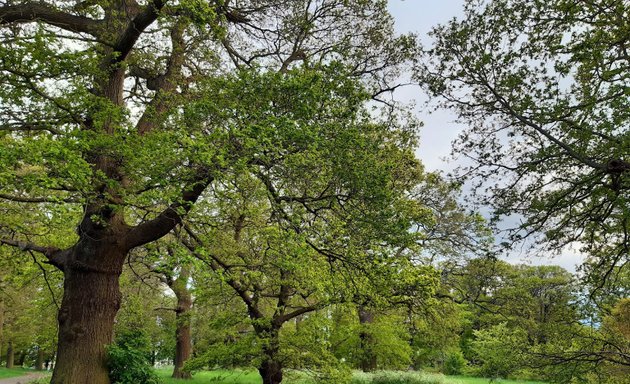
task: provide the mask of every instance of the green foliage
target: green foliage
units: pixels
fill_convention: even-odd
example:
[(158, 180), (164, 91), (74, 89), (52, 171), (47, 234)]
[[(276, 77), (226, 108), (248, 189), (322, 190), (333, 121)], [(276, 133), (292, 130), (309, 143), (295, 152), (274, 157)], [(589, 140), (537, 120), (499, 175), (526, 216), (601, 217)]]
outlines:
[[(148, 277), (150, 272), (140, 263), (135, 263), (129, 268), (125, 268), (121, 277), (121, 285), (122, 301), (115, 326), (114, 331), (116, 335), (125, 335), (132, 334), (141, 330), (147, 344), (144, 348), (152, 361), (169, 360), (173, 358), (175, 349), (175, 316), (174, 311), (168, 308), (175, 308), (173, 297), (166, 294), (161, 282), (157, 279)], [(133, 260), (137, 260), (138, 255), (134, 253)]]
[(467, 362), (463, 355), (461, 351), (457, 350), (456, 351), (452, 351), (447, 354), (444, 364), (444, 373), (448, 375), (458, 375), (462, 374), (465, 368), (466, 368)]
[(451, 302), (438, 302), (431, 306), (419, 309), (417, 313), (412, 314), (410, 319), (412, 323), (410, 328), (411, 336), (411, 345), (413, 352), (413, 366), (417, 369), (431, 367), (442, 369), (449, 353), (458, 349), (464, 330), (464, 325), (468, 324), (466, 318), (469, 314), (465, 307)]
[(375, 322), (370, 324), (363, 324), (361, 331), (374, 341), (370, 343), (366, 352), (375, 357), (377, 362), (377, 366), (381, 369), (390, 369), (394, 370), (408, 368), (411, 362), (411, 348), (409, 344), (409, 335), (406, 329), (399, 326), (403, 322), (401, 316), (389, 315), (391, 316), (379, 316)]
[(409, 344), (410, 335), (404, 325), (404, 317), (394, 309), (387, 311), (376, 311), (374, 321), (360, 325), (356, 307), (350, 305), (334, 307), (330, 335), (330, 342), (333, 352), (337, 358), (344, 361), (355, 369), (360, 369), (363, 361), (367, 359), (375, 359), (377, 369), (404, 369), (410, 366), (412, 350)]
[(630, 197), (630, 165), (627, 156), (630, 139), (630, 101), (627, 84), (630, 74), (627, 55), (620, 53), (616, 41), (622, 35), (625, 42), (628, 31), (627, 5), (625, 1), (557, 1), (493, 0), (465, 2), (464, 17), (436, 27), (432, 32), (435, 43), (428, 51), (425, 64), (418, 68), (417, 76), (433, 95), (440, 96), (440, 105), (452, 109), (469, 128), (457, 140), (454, 151), (475, 159), (472, 164), (461, 169), (460, 175), (474, 178), (479, 200), (495, 208), (496, 217), (519, 215), (525, 218), (510, 233), (512, 241), (519, 241), (525, 235), (543, 247), (555, 252), (572, 243), (591, 258), (583, 267), (589, 279), (603, 284), (610, 270), (627, 262), (628, 201)]
[(160, 384), (161, 382), (155, 373), (150, 362), (151, 353), (150, 338), (142, 331), (128, 331), (117, 335), (115, 343), (109, 346), (107, 350), (108, 354), (108, 364), (110, 379), (113, 384)]
[[(218, 1), (183, 0), (133, 4), (92, 1), (74, 6), (51, 1), (2, 4), (0, 36), (0, 105), (0, 185), (2, 222), (0, 232), (3, 247), (25, 239), (34, 244), (15, 246), (44, 252), (61, 269), (75, 258), (81, 259), (82, 270), (101, 272), (99, 255), (116, 253), (121, 257), (111, 258), (113, 271), (120, 269), (129, 250), (156, 241), (184, 220), (208, 242), (190, 247), (206, 262), (222, 265), (212, 257), (224, 257), (229, 267), (215, 272), (247, 302), (259, 345), (273, 344), (260, 323), (281, 324), (295, 307), (310, 311), (350, 298), (350, 284), (338, 288), (335, 273), (351, 265), (366, 265), (416, 241), (410, 220), (423, 218), (423, 209), (408, 203), (404, 196), (422, 170), (414, 156), (415, 126), (385, 115), (377, 122), (366, 106), (373, 96), (396, 88), (402, 65), (418, 51), (413, 35), (396, 37), (386, 0), (279, 1), (274, 0)], [(170, 346), (161, 335), (166, 316), (151, 314), (154, 302), (126, 292), (117, 330), (120, 339), (109, 349), (112, 371), (120, 382), (133, 380), (129, 375), (143, 374), (142, 359), (165, 355)], [(90, 358), (59, 360), (58, 372), (103, 372), (103, 364), (83, 368), (81, 362), (103, 357), (105, 334)], [(436, 279), (434, 271), (422, 269), (417, 277), (405, 275), (406, 288), (418, 283), (420, 291), (428, 295)], [(243, 242), (228, 229), (242, 213), (247, 221)], [(253, 193), (254, 204), (232, 205), (241, 188)], [(137, 321), (151, 324), (146, 335), (133, 335)], [(195, 215), (188, 221), (181, 217), (197, 203)], [(100, 302), (115, 312), (114, 299)], [(66, 284), (82, 294), (85, 288)], [(208, 362), (221, 362), (220, 357), (208, 357)], [(64, 300), (63, 305), (73, 307), (73, 300)], [(93, 323), (85, 321), (88, 334)], [(61, 333), (76, 327), (60, 327)], [(107, 292), (92, 292), (94, 298)], [(220, 355), (232, 354), (227, 347)]]
[(472, 343), (472, 348), (475, 354), (475, 359), (478, 366), (478, 372), (481, 376), (493, 378), (507, 378), (521, 368), (523, 363), (523, 350), (526, 344), (526, 333), (521, 329), (510, 329), (504, 322), (488, 329), (475, 331), (475, 339)]

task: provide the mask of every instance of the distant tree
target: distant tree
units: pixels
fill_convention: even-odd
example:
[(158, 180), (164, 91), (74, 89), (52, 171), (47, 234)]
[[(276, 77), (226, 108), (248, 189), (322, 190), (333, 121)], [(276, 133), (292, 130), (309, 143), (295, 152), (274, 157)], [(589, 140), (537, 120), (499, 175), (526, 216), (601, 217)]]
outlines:
[[(130, 266), (135, 265), (142, 271), (139, 277), (142, 282), (148, 281), (154, 284), (158, 281), (163, 285), (157, 284), (156, 290), (164, 289), (163, 284), (175, 295), (175, 303), (171, 307), (175, 314), (175, 342), (174, 355), (169, 357), (173, 360), (174, 368), (172, 378), (189, 379), (192, 375), (184, 369), (185, 362), (193, 355), (191, 332), (191, 319), (193, 315), (193, 280), (194, 260), (186, 254), (183, 256), (177, 253), (173, 244), (176, 240), (171, 236), (167, 236), (160, 241), (137, 250), (130, 255)], [(169, 310), (169, 303), (160, 310)]]
[(628, 203), (630, 196), (630, 128), (628, 82), (630, 78), (628, 48), (628, 3), (622, 0), (602, 1), (555, 1), (494, 0), (466, 2), (464, 17), (435, 28), (432, 33), (436, 43), (426, 52), (424, 65), (417, 68), (416, 76), (432, 95), (439, 97), (439, 105), (454, 110), (467, 127), (456, 142), (454, 151), (470, 161), (459, 173), (475, 181), (480, 201), (493, 207), (497, 217), (525, 218), (511, 232), (511, 239), (515, 241), (534, 236), (549, 249), (560, 251), (567, 245), (579, 246), (590, 259), (583, 268), (599, 286), (628, 261), (630, 222)]
[(46, 360), (50, 360), (54, 357), (56, 337), (56, 323), (50, 319), (55, 317), (62, 292), (61, 276), (54, 269), (44, 264), (33, 254), (34, 263), (21, 263), (19, 250), (3, 249), (4, 255), (12, 255), (13, 257), (0, 257), (0, 349), (6, 358), (5, 362), (7, 367), (33, 364), (38, 369), (43, 369)]
[(150, 364), (154, 365), (159, 361), (172, 361), (175, 353), (176, 301), (169, 293), (168, 289), (160, 279), (156, 278), (154, 272), (148, 269), (142, 264), (138, 262), (137, 255), (141, 250), (135, 250), (121, 276), (121, 291), (122, 297), (121, 306), (114, 329), (114, 336), (119, 334), (130, 335), (142, 332), (142, 338), (147, 340), (145, 353)]
[(541, 344), (533, 349), (534, 355), (533, 363), (541, 366), (545, 376), (554, 381), (561, 382), (569, 382), (576, 379), (585, 380), (590, 383), (606, 382), (623, 384), (628, 383), (628, 375), (630, 371), (630, 340), (628, 329), (629, 300), (625, 298), (618, 301), (610, 310), (608, 314), (603, 314), (599, 323), (591, 324), (575, 324), (570, 327), (560, 324), (556, 325), (564, 337), (559, 337), (545, 344)]

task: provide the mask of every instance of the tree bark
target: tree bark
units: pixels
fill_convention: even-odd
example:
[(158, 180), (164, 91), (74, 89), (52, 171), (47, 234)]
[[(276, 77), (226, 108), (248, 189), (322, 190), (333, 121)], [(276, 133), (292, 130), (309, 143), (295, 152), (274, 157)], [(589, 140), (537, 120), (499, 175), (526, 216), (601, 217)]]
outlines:
[(191, 373), (183, 370), (184, 364), (192, 356), (192, 348), (190, 326), (190, 320), (192, 305), (192, 297), (187, 285), (190, 276), (190, 272), (187, 267), (182, 267), (179, 277), (170, 285), (175, 294), (177, 299), (176, 320), (176, 351), (174, 361), (174, 370), (172, 376), (173, 378), (186, 379), (192, 378)]
[(268, 329), (254, 327), (258, 336), (264, 339), (263, 344), (263, 355), (264, 357), (258, 369), (263, 381), (263, 384), (280, 384), (283, 378), (282, 363), (278, 360), (279, 348), (279, 329), (274, 328)]
[(40, 347), (38, 347), (37, 354), (36, 362), (35, 365), (35, 369), (38, 371), (43, 371), (44, 369), (44, 350)]
[(14, 367), (14, 352), (13, 345), (12, 341), (9, 341), (8, 343), (6, 361), (6, 368), (10, 369)]
[(372, 334), (365, 328), (374, 322), (375, 315), (373, 311), (361, 304), (358, 309), (359, 322), (362, 326), (362, 329), (359, 335), (360, 341), (360, 346), (362, 354), (360, 365), (361, 370), (364, 372), (374, 372), (377, 368), (377, 359), (373, 349), (374, 339)]
[(121, 302), (121, 294), (119, 288), (119, 280), (127, 250), (119, 246), (117, 239), (109, 236), (82, 239), (72, 250), (64, 266), (64, 294), (58, 316), (59, 326), (57, 356), (51, 384), (110, 384), (106, 359), (106, 346), (112, 343), (114, 319)]
[(272, 359), (269, 359), (262, 362), (261, 366), (259, 368), (259, 372), (262, 378), (264, 384), (281, 384), (283, 377), (282, 366), (280, 362)]

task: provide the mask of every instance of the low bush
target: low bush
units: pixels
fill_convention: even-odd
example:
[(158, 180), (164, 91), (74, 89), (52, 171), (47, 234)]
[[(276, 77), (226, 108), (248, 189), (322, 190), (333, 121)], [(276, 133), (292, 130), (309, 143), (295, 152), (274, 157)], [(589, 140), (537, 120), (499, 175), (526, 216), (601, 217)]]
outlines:
[(161, 381), (155, 372), (150, 362), (147, 345), (148, 345), (147, 338), (142, 332), (130, 331), (118, 335), (116, 342), (108, 347), (108, 363), (110, 380), (114, 384), (160, 384)]
[(383, 371), (373, 373), (356, 373), (353, 377), (352, 384), (444, 384), (444, 376), (437, 374), (428, 374), (420, 372)]
[(466, 366), (467, 362), (464, 357), (461, 351), (453, 351), (448, 354), (444, 363), (444, 373), (448, 375), (458, 375), (462, 374)]

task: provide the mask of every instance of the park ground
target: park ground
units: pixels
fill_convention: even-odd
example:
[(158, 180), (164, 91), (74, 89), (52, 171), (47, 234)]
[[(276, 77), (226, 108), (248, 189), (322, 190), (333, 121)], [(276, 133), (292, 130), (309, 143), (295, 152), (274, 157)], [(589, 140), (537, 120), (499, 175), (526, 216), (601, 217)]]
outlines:
[[(200, 372), (196, 373), (192, 380), (181, 380), (169, 378), (172, 372), (170, 368), (156, 370), (165, 384), (204, 384), (211, 383), (234, 384), (261, 384), (261, 379), (257, 372), (253, 370), (220, 370)], [(490, 379), (460, 376), (446, 376), (435, 374), (426, 374), (428, 377), (435, 378), (435, 383), (448, 384), (488, 384)], [(27, 369), (19, 368), (10, 369), (0, 368), (0, 384), (3, 384), (4, 379), (24, 376), (35, 371)], [(314, 382), (298, 375), (293, 375), (289, 374), (286, 380), (286, 384), (312, 384)], [(491, 383), (500, 384), (545, 384), (541, 382), (527, 381), (503, 380), (496, 380)]]
[[(194, 384), (218, 383), (229, 384), (259, 384), (262, 382), (257, 371), (253, 370), (248, 371), (240, 370), (216, 370), (195, 373), (193, 380), (186, 380), (185, 383)], [(491, 380), (484, 378), (457, 376), (446, 376), (439, 374), (426, 374), (427, 376), (434, 377), (435, 381), (431, 380), (431, 383), (442, 384), (488, 384)], [(165, 384), (180, 384), (184, 381), (170, 378), (171, 369), (161, 369), (157, 372), (163, 380)], [(290, 373), (283, 383), (290, 384), (314, 384), (313, 380), (309, 380), (302, 377), (292, 377)], [(542, 382), (528, 381), (504, 380), (501, 379), (492, 381), (493, 384), (546, 384)]]

